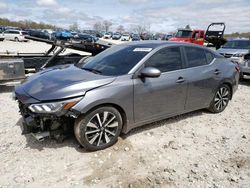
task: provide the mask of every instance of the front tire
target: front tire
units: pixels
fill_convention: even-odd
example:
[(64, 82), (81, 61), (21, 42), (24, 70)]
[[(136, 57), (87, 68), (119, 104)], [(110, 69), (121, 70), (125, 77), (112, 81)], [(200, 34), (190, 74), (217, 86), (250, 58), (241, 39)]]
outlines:
[(225, 84), (223, 84), (216, 90), (215, 95), (212, 101), (211, 102), (210, 106), (208, 110), (214, 113), (219, 113), (223, 111), (227, 106), (232, 95), (231, 90), (229, 86)]
[(121, 115), (118, 110), (112, 107), (107, 106), (105, 107), (101, 107), (94, 110), (90, 112), (83, 116), (80, 116), (76, 121), (74, 126), (74, 130), (75, 136), (78, 141), (86, 150), (90, 151), (94, 151), (104, 149), (111, 146), (117, 141), (119, 136), (121, 132), (123, 123)]

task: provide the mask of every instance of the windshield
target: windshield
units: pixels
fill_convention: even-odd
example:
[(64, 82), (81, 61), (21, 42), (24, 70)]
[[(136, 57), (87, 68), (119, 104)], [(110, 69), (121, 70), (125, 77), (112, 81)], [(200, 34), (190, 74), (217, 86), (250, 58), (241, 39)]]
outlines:
[(235, 40), (233, 41), (229, 41), (222, 47), (224, 48), (239, 49), (250, 49), (250, 40)]
[(180, 30), (176, 33), (175, 37), (178, 38), (187, 38), (191, 37), (192, 33), (192, 31), (186, 30)]
[(136, 47), (132, 46), (117, 45), (117, 46), (112, 47), (97, 55), (92, 59), (88, 62), (82, 66), (82, 69), (93, 72), (94, 73), (109, 76), (117, 76), (127, 74), (143, 57), (151, 51), (151, 48), (143, 48), (143, 46)]

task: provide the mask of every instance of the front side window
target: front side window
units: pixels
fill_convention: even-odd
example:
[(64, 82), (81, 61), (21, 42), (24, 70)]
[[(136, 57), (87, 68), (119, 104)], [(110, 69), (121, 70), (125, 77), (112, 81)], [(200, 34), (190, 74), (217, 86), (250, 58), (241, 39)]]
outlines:
[(153, 55), (149, 58), (145, 64), (145, 67), (154, 67), (158, 69), (162, 72), (166, 72), (171, 71), (178, 70), (182, 68), (182, 63), (180, 49), (179, 47), (171, 47), (169, 48), (165, 48), (158, 51)]
[(152, 50), (152, 48), (150, 48), (142, 46), (135, 46), (118, 45), (106, 50), (92, 58), (91, 60), (82, 66), (82, 69), (93, 72), (94, 73), (109, 76), (117, 76), (127, 74), (138, 62)]
[(186, 54), (188, 62), (188, 67), (195, 67), (205, 65), (207, 64), (207, 61), (206, 56), (204, 50), (200, 48), (190, 47), (185, 47)]

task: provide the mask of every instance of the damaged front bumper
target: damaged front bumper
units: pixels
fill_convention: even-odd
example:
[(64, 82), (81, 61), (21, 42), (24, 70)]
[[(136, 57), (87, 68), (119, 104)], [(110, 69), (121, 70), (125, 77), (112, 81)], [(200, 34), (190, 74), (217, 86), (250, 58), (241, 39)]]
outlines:
[(21, 126), (22, 134), (30, 134), (34, 136), (38, 141), (42, 141), (47, 137), (53, 138), (61, 142), (64, 138), (73, 133), (73, 129), (75, 118), (77, 118), (80, 113), (76, 111), (69, 110), (67, 111), (63, 111), (56, 113), (49, 114), (43, 113), (35, 113), (31, 111), (28, 107), (30, 106), (25, 104), (18, 100), (20, 112), (23, 118), (23, 120)]

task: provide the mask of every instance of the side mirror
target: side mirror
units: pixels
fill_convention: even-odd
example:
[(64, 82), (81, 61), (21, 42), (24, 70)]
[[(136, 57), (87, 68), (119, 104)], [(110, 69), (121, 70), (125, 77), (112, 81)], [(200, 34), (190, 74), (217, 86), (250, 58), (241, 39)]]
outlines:
[(159, 69), (152, 67), (145, 67), (141, 72), (140, 77), (146, 77), (155, 78), (160, 76), (161, 75), (161, 71)]

